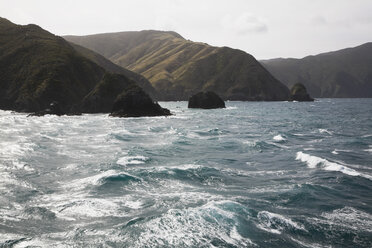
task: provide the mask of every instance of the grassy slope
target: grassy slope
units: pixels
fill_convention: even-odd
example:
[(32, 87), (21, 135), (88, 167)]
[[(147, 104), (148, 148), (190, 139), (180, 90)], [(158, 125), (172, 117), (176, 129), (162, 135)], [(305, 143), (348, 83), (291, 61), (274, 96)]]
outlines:
[(12, 109), (22, 111), (37, 111), (47, 107), (51, 101), (59, 101), (62, 105), (71, 107), (79, 102), (87, 92), (89, 92), (102, 77), (104, 73), (104, 69), (80, 55), (62, 38), (55, 36), (35, 25), (20, 26), (1, 18), (0, 25), (0, 107), (7, 109)]
[[(151, 103), (151, 99), (134, 81), (123, 75), (111, 74), (103, 68), (81, 54), (69, 43), (64, 39), (54, 35), (33, 24), (24, 26), (14, 24), (4, 18), (0, 18), (0, 109), (5, 109), (28, 112), (40, 111), (48, 108), (51, 102), (58, 101), (67, 113), (72, 113), (76, 111), (93, 112), (111, 112), (112, 108), (118, 97), (126, 93), (126, 89), (135, 90), (136, 96)], [(140, 104), (132, 108), (130, 113), (140, 117), (143, 113)], [(96, 101), (103, 103), (99, 107), (89, 102)], [(107, 88), (111, 90), (110, 94), (104, 93)], [(111, 87), (102, 87), (107, 85)]]
[(275, 59), (262, 61), (262, 64), (276, 77), (289, 87), (297, 83), (303, 83), (312, 97), (372, 97), (372, 43), (367, 43), (360, 46), (322, 54), (314, 56), (309, 56), (302, 59)]
[(163, 100), (186, 100), (191, 95), (202, 90), (213, 90), (224, 99), (247, 100), (283, 100), (288, 98), (289, 90), (271, 75), (250, 55), (242, 51), (224, 47), (213, 47), (203, 43), (198, 43), (186, 40), (175, 32), (148, 31), (141, 31), (139, 32), (129, 32), (102, 34), (86, 36), (65, 36), (67, 40), (84, 46), (101, 54), (115, 63), (141, 74), (148, 79), (161, 95)]
[(139, 74), (133, 72), (115, 64), (101, 55), (93, 51), (79, 45), (72, 43), (70, 43), (77, 52), (78, 52), (85, 57), (94, 62), (102, 67), (107, 71), (111, 73), (121, 74), (134, 81), (143, 89), (153, 98), (157, 98), (157, 94), (156, 91), (151, 84), (146, 78)]

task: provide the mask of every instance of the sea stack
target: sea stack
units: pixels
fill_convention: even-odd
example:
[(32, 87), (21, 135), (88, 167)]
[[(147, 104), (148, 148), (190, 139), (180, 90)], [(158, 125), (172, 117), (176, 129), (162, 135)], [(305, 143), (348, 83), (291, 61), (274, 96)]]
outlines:
[(112, 111), (110, 115), (116, 117), (130, 117), (153, 116), (167, 116), (172, 115), (168, 109), (163, 108), (157, 103), (152, 100), (149, 95), (144, 92), (141, 88), (137, 87), (133, 87), (128, 89), (118, 96), (114, 102)]
[(307, 92), (306, 88), (303, 84), (299, 83), (293, 85), (291, 89), (290, 101), (314, 101), (314, 99), (310, 97), (310, 96)]
[(225, 104), (223, 100), (215, 93), (210, 91), (206, 92), (200, 92), (190, 97), (188, 103), (188, 108), (195, 108), (210, 109), (221, 108), (225, 108)]

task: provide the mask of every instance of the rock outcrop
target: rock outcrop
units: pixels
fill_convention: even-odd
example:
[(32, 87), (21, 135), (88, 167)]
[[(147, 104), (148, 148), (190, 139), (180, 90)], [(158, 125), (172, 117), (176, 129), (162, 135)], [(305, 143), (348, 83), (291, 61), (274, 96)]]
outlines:
[(210, 91), (206, 92), (200, 92), (190, 97), (189, 101), (188, 102), (188, 108), (195, 108), (210, 109), (221, 108), (225, 108), (225, 104), (223, 100), (215, 93)]
[(306, 88), (303, 84), (299, 83), (293, 85), (291, 89), (290, 101), (314, 101), (314, 99), (310, 97), (310, 96), (307, 92)]
[(167, 116), (171, 115), (169, 110), (161, 107), (158, 103), (153, 102), (151, 98), (141, 89), (138, 87), (131, 87), (130, 89), (126, 89), (124, 92), (117, 97), (113, 105), (111, 116), (118, 117), (130, 117), (151, 116)]

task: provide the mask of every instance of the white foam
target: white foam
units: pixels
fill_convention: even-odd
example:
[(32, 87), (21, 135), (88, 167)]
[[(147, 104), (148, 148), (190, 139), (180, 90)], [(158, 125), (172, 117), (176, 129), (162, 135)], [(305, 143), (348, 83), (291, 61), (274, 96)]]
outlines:
[(365, 149), (364, 151), (371, 153), (372, 153), (372, 145), (369, 145), (369, 149)]
[(239, 108), (235, 106), (234, 106), (229, 106), (224, 109), (226, 110), (234, 110)]
[(112, 176), (118, 175), (118, 172), (114, 170), (109, 170), (100, 173), (96, 175), (83, 178), (76, 179), (72, 181), (67, 183), (63, 182), (60, 182), (64, 184), (63, 185), (62, 187), (71, 189), (76, 190), (80, 190), (90, 185), (99, 185), (102, 179)]
[(258, 227), (263, 230), (273, 233), (277, 234), (281, 234), (281, 233), (284, 229), (289, 228), (300, 230), (307, 231), (304, 227), (304, 226), (293, 221), (291, 219), (279, 214), (273, 213), (266, 211), (262, 211), (258, 213), (257, 217), (259, 221)]
[(335, 155), (340, 154), (335, 150), (331, 152), (331, 153)]
[(274, 135), (273, 140), (274, 140), (278, 142), (282, 142), (287, 140), (282, 136), (280, 134), (275, 136)]
[(141, 209), (143, 206), (143, 202), (139, 201), (132, 201), (128, 200), (124, 202), (124, 205), (129, 208), (134, 209)]
[(358, 176), (366, 178), (370, 180), (372, 180), (372, 176), (370, 175), (364, 174), (357, 171), (346, 166), (333, 162), (331, 162), (325, 159), (307, 154), (302, 152), (297, 152), (296, 156), (296, 160), (300, 160), (301, 162), (305, 162), (309, 168), (315, 168), (319, 167), (324, 170), (331, 171), (335, 171), (343, 173), (352, 176)]
[(116, 163), (124, 166), (128, 165), (143, 164), (149, 159), (149, 158), (142, 156), (127, 156), (119, 158), (117, 162)]
[(109, 199), (87, 198), (79, 200), (68, 202), (67, 204), (60, 206), (60, 210), (57, 216), (61, 215), (72, 218), (77, 217), (93, 217), (116, 216), (125, 216), (124, 212), (119, 211), (119, 205), (113, 201)]
[(326, 129), (318, 129), (319, 133), (324, 134), (325, 133), (331, 135), (333, 135), (333, 132)]
[(316, 243), (312, 243), (310, 244), (303, 241), (298, 240), (292, 237), (290, 237), (290, 239), (304, 247), (311, 248), (323, 248), (327, 247), (328, 248), (332, 248), (332, 246), (326, 246), (319, 244)]
[(125, 236), (126, 241), (134, 247), (144, 247), (142, 246), (156, 247), (165, 245), (171, 247), (210, 247), (210, 239), (219, 239), (227, 244), (239, 247), (245, 247), (254, 245), (252, 241), (242, 236), (237, 229), (237, 223), (235, 213), (224, 209), (230, 204), (237, 205), (238, 203), (230, 201), (223, 201), (215, 202), (213, 201), (199, 207), (182, 209), (171, 209), (157, 218), (151, 219), (145, 222), (138, 222), (133, 225), (137, 226), (133, 230), (142, 230), (140, 237), (135, 231)]
[(363, 211), (347, 206), (342, 208), (333, 210), (332, 212), (323, 212), (319, 218), (309, 218), (309, 221), (316, 225), (326, 225), (328, 229), (350, 231), (348, 230), (353, 230), (361, 232), (371, 232), (372, 228), (372, 215)]

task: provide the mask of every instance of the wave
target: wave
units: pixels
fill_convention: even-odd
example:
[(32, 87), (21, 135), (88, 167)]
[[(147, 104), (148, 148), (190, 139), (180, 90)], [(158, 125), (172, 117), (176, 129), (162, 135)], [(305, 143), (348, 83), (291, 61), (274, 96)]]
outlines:
[(280, 134), (273, 137), (273, 139), (274, 141), (279, 142), (283, 142), (287, 140), (282, 136)]
[(334, 135), (333, 134), (333, 132), (326, 129), (318, 129), (319, 133), (324, 134)]
[(346, 206), (346, 207), (339, 209), (333, 210), (333, 211), (329, 213), (326, 212), (321, 214), (322, 217), (329, 221), (332, 225), (336, 225), (356, 230), (361, 230), (369, 232), (371, 232), (372, 228), (372, 215), (354, 208)]
[(305, 162), (309, 168), (315, 168), (319, 167), (324, 170), (331, 171), (335, 171), (340, 172), (347, 175), (354, 176), (358, 176), (366, 178), (370, 180), (372, 180), (372, 176), (370, 175), (364, 174), (346, 166), (333, 162), (331, 162), (323, 158), (318, 157), (314, 156), (301, 152), (297, 152), (296, 156), (296, 160), (300, 160), (301, 162)]
[(150, 159), (144, 156), (126, 156), (118, 159), (117, 164), (125, 166), (128, 165), (144, 164), (145, 162), (149, 160)]
[(328, 231), (335, 232), (348, 232), (346, 233), (355, 232), (362, 232), (371, 233), (372, 227), (372, 215), (366, 212), (353, 208), (354, 207), (344, 206), (346, 207), (336, 209), (330, 212), (323, 212), (319, 217), (313, 218), (309, 218), (308, 221), (318, 229), (324, 229)]
[(304, 226), (291, 220), (291, 219), (279, 214), (273, 213), (266, 211), (260, 211), (257, 216), (259, 223), (257, 226), (262, 230), (276, 234), (281, 234), (283, 230), (288, 229), (294, 229), (308, 232), (307, 231), (304, 227)]
[(28, 219), (41, 220), (52, 220), (56, 219), (56, 214), (53, 212), (44, 207), (29, 207), (24, 210), (23, 216)]
[(364, 150), (365, 151), (371, 153), (372, 153), (372, 145), (369, 145), (369, 148)]
[(123, 228), (121, 235), (125, 239), (125, 243), (131, 244), (132, 247), (141, 247), (145, 246), (154, 247), (164, 246), (169, 247), (208, 247), (212, 246), (223, 247), (244, 247), (256, 245), (251, 240), (241, 234), (239, 228), (239, 222), (237, 221), (236, 210), (245, 207), (236, 202), (226, 200), (217, 202), (212, 201), (198, 207), (182, 209), (170, 209), (165, 213), (155, 217), (147, 218), (137, 218), (129, 223), (132, 228)]

